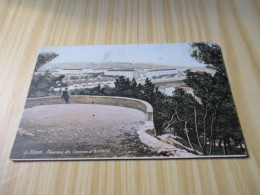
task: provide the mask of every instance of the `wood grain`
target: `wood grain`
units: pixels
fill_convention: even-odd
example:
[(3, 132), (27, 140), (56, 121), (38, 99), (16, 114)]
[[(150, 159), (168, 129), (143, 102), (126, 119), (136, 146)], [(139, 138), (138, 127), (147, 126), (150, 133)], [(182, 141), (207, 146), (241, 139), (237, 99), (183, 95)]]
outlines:
[[(0, 124), (0, 194), (260, 194), (260, 188), (260, 140), (260, 99), (260, 2), (255, 0), (175, 0), (76, 0), (43, 0), (0, 0), (0, 7)], [(14, 163), (9, 158), (10, 151), (13, 143), (22, 113), (39, 48), (43, 46), (60, 46), (83, 45), (155, 43), (197, 42), (203, 41), (217, 42), (222, 48), (235, 100), (249, 152), (250, 158), (246, 159), (200, 160), (115, 161), (47, 162)]]

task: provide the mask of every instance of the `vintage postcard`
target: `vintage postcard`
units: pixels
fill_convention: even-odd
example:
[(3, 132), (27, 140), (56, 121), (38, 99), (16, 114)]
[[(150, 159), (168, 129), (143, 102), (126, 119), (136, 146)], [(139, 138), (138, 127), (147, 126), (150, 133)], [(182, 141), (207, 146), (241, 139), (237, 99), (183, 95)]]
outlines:
[(247, 151), (235, 107), (220, 47), (213, 43), (180, 43), (176, 44), (109, 45), (58, 47), (47, 47), (41, 48), (35, 67), (24, 110), (10, 157), (13, 161), (58, 160), (92, 160), (115, 159), (163, 159), (196, 158), (243, 157), (247, 157)]

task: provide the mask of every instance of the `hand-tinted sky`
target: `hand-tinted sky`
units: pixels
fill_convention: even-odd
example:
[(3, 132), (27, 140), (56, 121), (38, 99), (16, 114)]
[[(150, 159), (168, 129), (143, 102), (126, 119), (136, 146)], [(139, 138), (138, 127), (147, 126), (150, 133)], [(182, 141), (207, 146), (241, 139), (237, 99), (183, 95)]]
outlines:
[(147, 63), (160, 64), (182, 66), (204, 66), (204, 64), (198, 63), (195, 59), (191, 57), (189, 53), (190, 45), (189, 43), (177, 43), (173, 44), (150, 44), (128, 45), (107, 45), (85, 46), (56, 47), (47, 47), (41, 48), (40, 52), (55, 52), (60, 55), (50, 63), (87, 63), (92, 62), (92, 63), (115, 62), (142, 63)]

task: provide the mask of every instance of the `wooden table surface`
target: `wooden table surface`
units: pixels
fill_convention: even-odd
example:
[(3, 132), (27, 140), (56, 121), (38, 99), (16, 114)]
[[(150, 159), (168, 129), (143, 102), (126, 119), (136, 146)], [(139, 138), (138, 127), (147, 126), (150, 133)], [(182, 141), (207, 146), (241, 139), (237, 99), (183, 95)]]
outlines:
[[(0, 194), (123, 194), (260, 194), (260, 71), (260, 2), (255, 0), (158, 0), (56, 0), (22, 0), (0, 0), (0, 142)], [(24, 105), (39, 49), (43, 46), (61, 46), (84, 45), (156, 43), (198, 42), (217, 42), (222, 48), (233, 93), (248, 149), (250, 157), (246, 159), (190, 160), (155, 160), (123, 161), (91, 161), (69, 162), (37, 162), (15, 163), (10, 160), (9, 156), (23, 110)]]

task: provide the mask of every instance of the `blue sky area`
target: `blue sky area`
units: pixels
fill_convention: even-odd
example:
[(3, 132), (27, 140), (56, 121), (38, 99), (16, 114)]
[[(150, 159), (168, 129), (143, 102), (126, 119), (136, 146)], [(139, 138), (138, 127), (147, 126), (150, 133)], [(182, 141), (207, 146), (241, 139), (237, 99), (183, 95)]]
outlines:
[(190, 66), (194, 67), (199, 66), (206, 66), (198, 62), (193, 58), (189, 55), (190, 43), (176, 43), (174, 44), (149, 44), (127, 45), (106, 45), (84, 46), (77, 46), (55, 47), (45, 47), (41, 48), (40, 52), (55, 52), (60, 55), (50, 63), (97, 63), (116, 62), (137, 63), (145, 63), (160, 64), (178, 66)]

